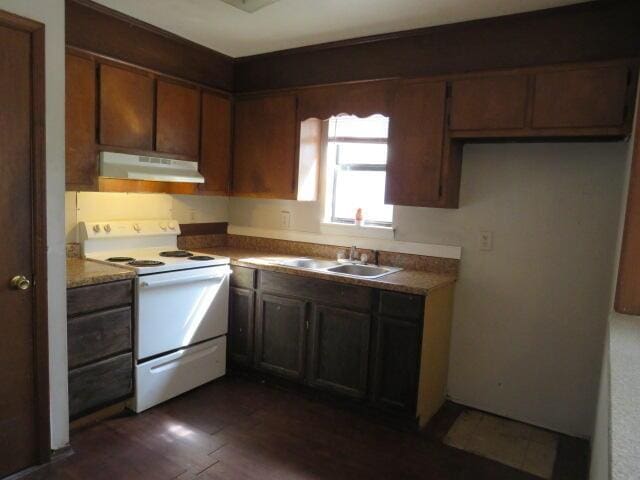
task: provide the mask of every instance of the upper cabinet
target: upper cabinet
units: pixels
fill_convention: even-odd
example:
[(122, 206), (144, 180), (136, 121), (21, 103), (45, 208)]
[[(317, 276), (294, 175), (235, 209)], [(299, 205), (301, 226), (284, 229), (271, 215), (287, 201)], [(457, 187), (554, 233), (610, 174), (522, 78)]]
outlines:
[(199, 152), (200, 99), (200, 93), (197, 88), (189, 87), (158, 79), (157, 84), (156, 125), (156, 151), (166, 153), (183, 156), (197, 160)]
[(385, 203), (397, 205), (426, 206), (438, 206), (441, 192), (441, 178), (443, 158), (443, 142), (446, 107), (446, 82), (418, 81), (416, 82), (399, 82), (392, 104), (389, 128), (387, 169), (385, 195)]
[(234, 130), (234, 152), (233, 189), (234, 195), (254, 197), (290, 199), (297, 199), (297, 150), (299, 129), (297, 124), (296, 95), (280, 94), (274, 95), (237, 99), (235, 103)]
[(153, 148), (154, 79), (148, 74), (105, 64), (100, 65), (99, 90), (99, 143), (104, 146), (121, 147), (149, 151)]
[(201, 130), (201, 143), (200, 172), (205, 178), (205, 184), (201, 186), (200, 190), (211, 194), (228, 195), (230, 191), (232, 121), (232, 103), (229, 98), (213, 93), (203, 92), (202, 97)]

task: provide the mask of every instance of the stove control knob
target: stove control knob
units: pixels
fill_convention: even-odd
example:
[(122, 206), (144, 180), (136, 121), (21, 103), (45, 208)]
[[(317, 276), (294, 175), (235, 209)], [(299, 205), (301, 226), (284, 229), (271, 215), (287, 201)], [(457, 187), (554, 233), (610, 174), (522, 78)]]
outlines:
[(137, 232), (139, 233), (141, 229), (140, 225), (138, 223), (134, 223), (136, 224), (133, 224), (133, 229)]
[(160, 222), (159, 227), (164, 231), (168, 230), (167, 229), (167, 225), (166, 222)]
[(175, 230), (177, 226), (177, 223), (173, 221), (169, 223), (169, 226), (168, 224), (170, 230)]
[(111, 230), (111, 226), (109, 224), (105, 224), (103, 227), (104, 231), (107, 233), (109, 233)]
[(99, 233), (100, 231), (100, 226), (98, 224), (94, 224), (92, 228), (95, 233)]

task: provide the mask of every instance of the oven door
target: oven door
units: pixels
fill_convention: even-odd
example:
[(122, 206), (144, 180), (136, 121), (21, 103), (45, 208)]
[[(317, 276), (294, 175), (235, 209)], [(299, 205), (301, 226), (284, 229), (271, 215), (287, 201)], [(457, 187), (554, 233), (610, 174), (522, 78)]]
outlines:
[(136, 279), (137, 293), (136, 336), (136, 359), (140, 361), (153, 356), (226, 334), (228, 326), (228, 306), (230, 269), (227, 265), (155, 274), (140, 277)]

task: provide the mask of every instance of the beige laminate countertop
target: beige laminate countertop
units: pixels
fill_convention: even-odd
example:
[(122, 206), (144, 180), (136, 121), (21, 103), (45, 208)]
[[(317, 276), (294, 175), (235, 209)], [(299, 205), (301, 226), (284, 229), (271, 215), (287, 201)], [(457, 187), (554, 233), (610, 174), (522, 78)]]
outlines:
[[(329, 280), (341, 283), (359, 285), (381, 289), (421, 295), (427, 295), (429, 291), (455, 283), (457, 276), (453, 274), (445, 274), (414, 270), (404, 270), (374, 279), (353, 278), (329, 273), (278, 265), (272, 262), (299, 257), (268, 252), (228, 247), (214, 247), (203, 249), (196, 249), (200, 252), (212, 255), (225, 256), (231, 258), (232, 265), (244, 266), (261, 269)], [(328, 260), (325, 258), (316, 258), (322, 260)]]
[(73, 288), (82, 286), (100, 284), (120, 280), (131, 279), (135, 277), (135, 271), (108, 265), (80, 258), (67, 258), (67, 288)]

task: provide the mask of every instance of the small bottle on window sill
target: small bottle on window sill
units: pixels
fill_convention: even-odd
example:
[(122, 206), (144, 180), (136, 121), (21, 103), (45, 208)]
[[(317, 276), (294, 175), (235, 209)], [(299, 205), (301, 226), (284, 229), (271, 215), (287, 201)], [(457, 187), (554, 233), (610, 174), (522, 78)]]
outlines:
[(363, 224), (363, 213), (362, 208), (358, 208), (356, 212), (355, 219), (355, 225), (358, 226), (362, 226)]

